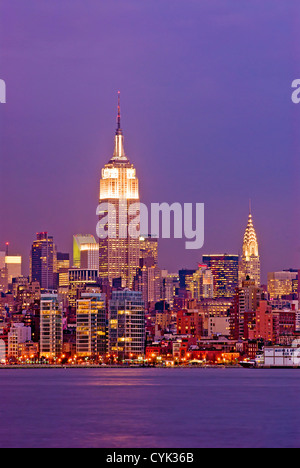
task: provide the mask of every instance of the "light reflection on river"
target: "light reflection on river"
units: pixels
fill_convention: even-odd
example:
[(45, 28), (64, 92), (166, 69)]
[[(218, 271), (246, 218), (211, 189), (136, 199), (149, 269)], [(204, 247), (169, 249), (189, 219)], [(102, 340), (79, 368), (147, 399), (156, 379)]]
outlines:
[(300, 447), (299, 410), (300, 370), (205, 369), (34, 369), (0, 370), (0, 447), (56, 447), (161, 448), (233, 447)]

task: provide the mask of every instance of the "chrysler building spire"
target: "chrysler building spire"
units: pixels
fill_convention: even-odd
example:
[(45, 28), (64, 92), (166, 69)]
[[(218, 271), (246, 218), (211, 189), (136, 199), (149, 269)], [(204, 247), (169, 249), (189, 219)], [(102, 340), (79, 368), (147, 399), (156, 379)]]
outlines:
[(243, 255), (248, 261), (252, 255), (258, 257), (258, 244), (257, 239), (256, 232), (253, 225), (253, 221), (251, 211), (249, 214), (247, 227), (244, 235), (243, 246)]
[(242, 281), (246, 280), (248, 276), (250, 280), (254, 280), (256, 285), (260, 287), (260, 261), (258, 248), (258, 244), (256, 232), (254, 228), (252, 215), (251, 212), (251, 201), (249, 207), (249, 211), (248, 223), (244, 234), (243, 243), (243, 249), (242, 258), (240, 262), (239, 273), (239, 282), (241, 287)]

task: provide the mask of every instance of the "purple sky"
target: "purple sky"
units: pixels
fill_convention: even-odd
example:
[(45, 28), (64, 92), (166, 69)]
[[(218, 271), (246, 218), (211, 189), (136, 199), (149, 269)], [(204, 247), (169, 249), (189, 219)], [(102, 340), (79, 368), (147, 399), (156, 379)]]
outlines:
[(11, 244), (10, 252), (24, 255), (24, 273), (28, 273), (29, 249), (37, 231), (47, 231), (54, 236), (59, 251), (71, 251), (73, 233), (95, 233), (100, 172), (103, 165), (111, 158), (116, 120), (117, 90), (121, 91), (123, 128), (127, 155), (136, 166), (140, 180), (141, 198), (143, 202), (205, 202), (205, 245), (201, 251), (185, 251), (183, 241), (160, 241), (160, 266), (172, 271), (184, 267), (194, 268), (204, 253), (240, 253), (243, 234), (247, 223), (249, 198), (251, 198), (255, 226), (258, 234), (264, 282), (268, 271), (300, 267), (299, 190), (299, 151), (300, 107), (291, 102), (291, 82), (300, 77), (299, 32), (300, 5), (298, 0), (158, 0), (50, 0), (2, 0), (0, 7), (0, 77), (7, 83), (7, 105), (0, 105), (1, 202), (0, 251), (8, 239)]

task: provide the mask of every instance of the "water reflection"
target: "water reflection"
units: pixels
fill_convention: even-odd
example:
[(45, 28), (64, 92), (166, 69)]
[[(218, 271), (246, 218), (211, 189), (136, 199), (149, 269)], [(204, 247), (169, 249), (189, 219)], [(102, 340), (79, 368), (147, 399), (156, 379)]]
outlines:
[(298, 420), (300, 372), (292, 370), (202, 369), (43, 369), (39, 370), (0, 370), (0, 415), (5, 424), (0, 425), (0, 447), (79, 447), (132, 448), (136, 447), (165, 448), (222, 447), (298, 447), (300, 443)]

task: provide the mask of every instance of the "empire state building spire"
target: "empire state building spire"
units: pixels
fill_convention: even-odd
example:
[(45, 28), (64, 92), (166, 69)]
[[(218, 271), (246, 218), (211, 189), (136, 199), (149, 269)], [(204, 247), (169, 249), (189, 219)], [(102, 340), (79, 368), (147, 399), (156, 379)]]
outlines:
[(113, 156), (113, 160), (123, 161), (127, 161), (128, 160), (125, 154), (124, 147), (124, 140), (123, 133), (121, 127), (121, 121), (120, 100), (120, 91), (118, 91), (118, 104), (117, 123), (117, 127), (115, 137), (115, 147)]

